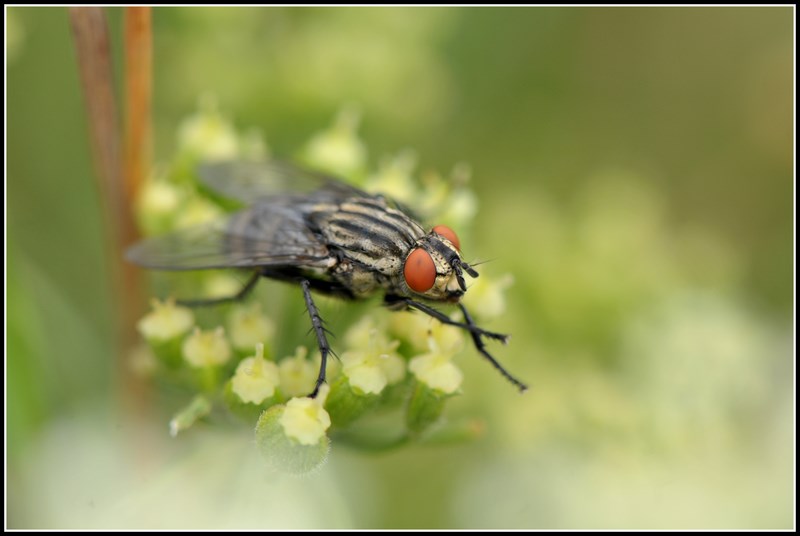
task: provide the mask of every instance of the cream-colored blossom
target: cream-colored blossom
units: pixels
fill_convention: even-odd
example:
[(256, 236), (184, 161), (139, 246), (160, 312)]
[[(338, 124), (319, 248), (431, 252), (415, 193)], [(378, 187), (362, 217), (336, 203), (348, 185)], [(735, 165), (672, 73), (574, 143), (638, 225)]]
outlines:
[(174, 223), (175, 229), (186, 229), (213, 222), (219, 220), (225, 213), (216, 205), (210, 201), (200, 196), (193, 196), (183, 205), (177, 214)]
[(478, 198), (472, 190), (465, 188), (456, 188), (450, 194), (438, 213), (438, 223), (446, 224), (457, 230), (466, 227), (473, 219), (478, 209)]
[(392, 313), (389, 319), (389, 329), (392, 334), (409, 344), (415, 351), (422, 352), (428, 349), (428, 334), (431, 325), (435, 320), (427, 315), (412, 311), (400, 311)]
[(351, 386), (365, 393), (378, 394), (389, 384), (398, 383), (405, 375), (405, 362), (397, 353), (399, 341), (389, 339), (382, 330), (378, 329), (373, 317), (366, 317), (348, 331), (345, 340), (350, 349), (341, 356), (342, 371), (346, 375)]
[(333, 126), (313, 136), (304, 152), (305, 160), (309, 165), (347, 177), (362, 170), (366, 162), (366, 147), (357, 135), (359, 115), (354, 109), (346, 108), (339, 113)]
[(413, 311), (404, 311), (393, 313), (390, 319), (390, 328), (391, 332), (412, 346), (416, 351), (421, 352), (428, 350), (440, 351), (450, 354), (456, 353), (462, 349), (465, 334), (461, 328), (445, 324), (427, 315)]
[(366, 182), (367, 189), (384, 194), (395, 200), (405, 203), (412, 203), (419, 195), (419, 186), (412, 175), (416, 166), (417, 158), (413, 150), (404, 150), (394, 157), (383, 161), (377, 173), (370, 176)]
[(459, 388), (463, 380), (463, 376), (461, 372), (455, 364), (453, 364), (450, 356), (437, 352), (432, 352), (415, 357), (409, 362), (409, 369), (419, 381), (425, 384), (432, 389), (439, 391), (445, 394), (452, 394)]
[(231, 356), (231, 348), (225, 336), (224, 330), (221, 326), (213, 330), (205, 331), (195, 328), (194, 332), (185, 340), (182, 346), (183, 356), (186, 361), (192, 366), (198, 368), (210, 366), (221, 365), (227, 362)]
[(200, 103), (200, 110), (190, 116), (182, 122), (179, 128), (178, 138), (180, 149), (191, 154), (199, 155), (206, 159), (228, 159), (238, 155), (238, 142), (236, 132), (231, 122), (218, 111), (215, 100), (211, 97), (205, 96)]
[(163, 342), (181, 336), (189, 331), (194, 324), (194, 316), (191, 310), (185, 307), (176, 306), (174, 298), (170, 298), (162, 302), (156, 298), (151, 301), (152, 311), (143, 317), (137, 324), (137, 328), (144, 338), (152, 342)]
[(237, 349), (244, 349), (251, 348), (260, 343), (266, 343), (273, 336), (275, 329), (273, 323), (266, 316), (262, 314), (261, 307), (258, 302), (254, 302), (248, 305), (237, 305), (231, 312), (228, 319), (228, 323), (229, 333), (233, 347)]
[(256, 354), (241, 361), (238, 366), (232, 379), (232, 390), (243, 402), (259, 404), (274, 394), (279, 381), (279, 372), (276, 364), (263, 358), (264, 345), (259, 343), (256, 347)]
[(462, 349), (464, 336), (460, 328), (444, 324), (434, 319), (430, 324), (427, 335), (428, 352), (413, 358), (409, 363), (409, 369), (419, 381), (427, 385), (432, 389), (448, 394), (454, 393), (460, 386), (463, 379), (463, 375), (456, 365), (452, 363), (452, 357)]
[(301, 398), (293, 398), (287, 402), (283, 414), (280, 418), (280, 423), (286, 435), (304, 445), (313, 445), (318, 443), (325, 435), (326, 430), (330, 427), (331, 423), (330, 417), (323, 406), (329, 390), (328, 385), (322, 385), (317, 397), (312, 399), (307, 397)]
[(145, 181), (139, 193), (136, 203), (137, 219), (144, 233), (148, 235), (163, 233), (171, 228), (173, 220), (184, 201), (185, 193), (179, 186), (162, 179), (150, 179)]
[(463, 299), (464, 303), (475, 316), (484, 319), (491, 319), (499, 316), (505, 311), (506, 307), (505, 291), (513, 284), (514, 280), (513, 276), (507, 273), (497, 278), (487, 277), (484, 273), (478, 278), (472, 281), (466, 294)]
[(311, 361), (307, 359), (307, 348), (300, 346), (296, 348), (295, 355), (281, 359), (278, 365), (281, 390), (284, 395), (292, 397), (306, 395), (312, 391), (318, 372), (318, 367), (314, 365)]
[(463, 329), (450, 325), (444, 324), (435, 319), (431, 319), (427, 335), (428, 348), (432, 351), (443, 353), (451, 356), (458, 352), (463, 348), (464, 338), (465, 335)]
[[(237, 277), (231, 271), (220, 271), (209, 271), (207, 275), (203, 278), (203, 296), (210, 298), (219, 298), (232, 296), (238, 293), (242, 289), (243, 285), (241, 278)], [(250, 347), (254, 346), (254, 342)]]

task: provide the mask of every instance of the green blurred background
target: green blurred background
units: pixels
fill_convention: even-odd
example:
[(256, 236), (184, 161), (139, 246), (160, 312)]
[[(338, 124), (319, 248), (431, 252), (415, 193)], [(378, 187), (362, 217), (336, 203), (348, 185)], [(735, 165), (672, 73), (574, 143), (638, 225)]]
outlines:
[[(371, 163), (409, 146), (419, 154), (421, 168), (448, 171), (459, 162), (469, 162), (481, 204), (470, 246), (494, 275), (513, 274), (506, 312), (488, 327), (515, 335), (496, 355), (534, 388), (522, 397), (469, 350), (459, 360), (465, 372), (464, 395), (452, 402), (450, 415), (478, 415), (488, 423), (485, 438), (471, 444), (440, 448), (411, 447), (376, 457), (336, 447), (321, 472), (301, 480), (264, 472), (252, 452), (252, 437), (208, 429), (170, 441), (165, 423), (172, 408), (155, 408), (146, 423), (134, 425), (120, 412), (110, 316), (115, 306), (103, 249), (103, 231), (67, 10), (59, 8), (7, 8), (7, 522), (9, 527), (577, 528), (792, 528), (794, 520), (793, 8), (154, 8), (154, 151), (157, 162), (170, 159), (179, 122), (196, 108), (199, 95), (211, 93), (239, 128), (259, 128), (274, 154), (293, 155), (314, 132), (328, 125), (343, 105), (358, 105)], [(116, 50), (120, 48), (121, 9), (108, 9)]]

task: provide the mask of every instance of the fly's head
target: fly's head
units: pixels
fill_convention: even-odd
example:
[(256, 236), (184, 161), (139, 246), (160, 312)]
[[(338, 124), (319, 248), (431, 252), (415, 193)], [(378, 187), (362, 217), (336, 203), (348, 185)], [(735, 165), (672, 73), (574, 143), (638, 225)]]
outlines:
[(474, 278), (479, 274), (463, 259), (459, 251), (460, 245), (457, 235), (448, 227), (440, 225), (433, 228), (430, 233), (420, 238), (410, 250), (404, 262), (403, 271), (404, 282), (409, 294), (433, 301), (457, 302), (467, 289), (464, 274)]

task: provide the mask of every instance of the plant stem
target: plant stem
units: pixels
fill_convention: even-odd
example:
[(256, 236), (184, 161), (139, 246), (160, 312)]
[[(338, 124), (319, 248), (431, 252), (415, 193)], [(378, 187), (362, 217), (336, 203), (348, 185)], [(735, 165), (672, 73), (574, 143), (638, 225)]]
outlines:
[(125, 121), (125, 190), (129, 205), (136, 199), (142, 182), (150, 164), (151, 150), (151, 106), (152, 84), (152, 42), (151, 11), (149, 7), (127, 7), (125, 11)]
[[(123, 403), (140, 415), (145, 411), (146, 390), (142, 381), (132, 376), (128, 364), (129, 352), (137, 338), (134, 328), (136, 319), (142, 309), (139, 271), (123, 260), (123, 249), (138, 238), (132, 216), (132, 204), (122, 178), (127, 176), (121, 156), (121, 134), (114, 90), (112, 57), (108, 25), (105, 13), (100, 7), (72, 7), (69, 11), (87, 113), (89, 132), (100, 202), (105, 223), (107, 249), (109, 253), (108, 264), (112, 282), (112, 296), (116, 305), (113, 310), (115, 327), (117, 363), (117, 380), (122, 387)], [(149, 108), (149, 94), (146, 101)]]

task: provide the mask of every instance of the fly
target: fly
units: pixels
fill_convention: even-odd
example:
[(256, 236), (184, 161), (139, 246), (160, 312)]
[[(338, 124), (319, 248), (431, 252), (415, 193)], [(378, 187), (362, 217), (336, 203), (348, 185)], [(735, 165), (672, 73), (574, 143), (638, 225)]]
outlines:
[[(246, 284), (235, 295), (207, 300), (181, 301), (186, 305), (209, 305), (244, 299), (262, 277), (300, 284), (321, 357), (320, 369), (311, 397), (315, 397), (325, 381), (327, 358), (331, 351), (321, 317), (312, 297), (312, 291), (350, 300), (362, 299), (383, 292), (385, 304), (394, 310), (416, 309), (442, 322), (469, 332), (475, 347), (500, 373), (522, 392), (528, 387), (508, 372), (486, 349), (483, 339), (494, 339), (506, 343), (509, 336), (488, 331), (477, 326), (460, 300), (467, 288), (464, 276), (478, 277), (478, 272), (463, 259), (457, 234), (447, 226), (439, 225), (427, 230), (402, 206), (379, 194), (371, 194), (327, 176), (275, 161), (255, 163), (242, 161), (209, 164), (200, 168), (201, 182), (213, 192), (242, 203), (246, 207), (225, 220), (143, 240), (127, 250), (126, 257), (133, 263), (155, 270), (193, 270), (233, 268), (252, 272)], [(425, 302), (453, 303), (461, 309), (464, 322), (455, 321)]]

